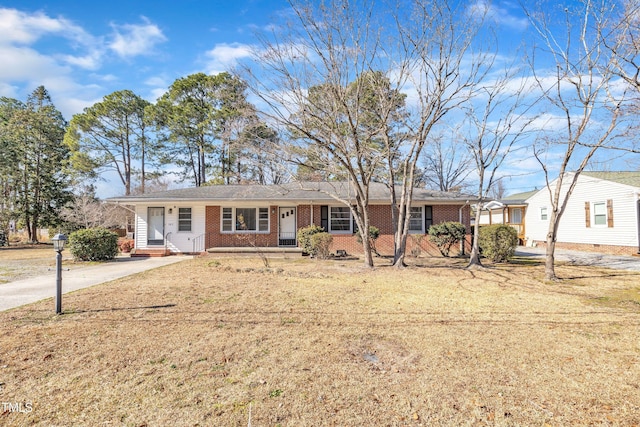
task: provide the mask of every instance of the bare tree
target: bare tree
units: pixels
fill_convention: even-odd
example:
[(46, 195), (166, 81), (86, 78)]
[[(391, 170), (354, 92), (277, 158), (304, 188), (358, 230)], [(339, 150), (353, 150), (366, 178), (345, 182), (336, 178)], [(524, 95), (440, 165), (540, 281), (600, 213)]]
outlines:
[[(614, 132), (620, 124), (626, 93), (616, 80), (618, 59), (612, 52), (618, 51), (616, 45), (621, 40), (610, 33), (618, 1), (580, 0), (570, 7), (563, 7), (559, 10), (557, 4), (552, 2), (541, 4), (538, 10), (526, 12), (541, 42), (540, 48), (535, 49), (530, 62), (536, 83), (544, 95), (548, 113), (553, 115), (546, 127), (554, 130), (552, 134), (543, 135), (534, 146), (534, 153), (544, 172), (551, 207), (546, 245), (545, 279), (556, 280), (555, 263), (555, 250), (559, 223), (581, 173), (589, 164), (598, 150), (613, 146)], [(562, 22), (554, 22), (553, 17), (562, 17)], [(545, 67), (551, 60), (552, 68)]]
[[(617, 17), (612, 26), (608, 35), (603, 41), (612, 52), (615, 63), (614, 73), (625, 81), (635, 93), (630, 102), (624, 109), (627, 116), (636, 117), (640, 111), (640, 74), (640, 3), (636, 0), (624, 0), (620, 6)], [(624, 155), (629, 152), (640, 153), (640, 144), (637, 139), (637, 135), (640, 125), (635, 124), (629, 127), (625, 135), (627, 144), (617, 147)], [(636, 157), (628, 160), (630, 164), (639, 163), (640, 159)]]
[[(337, 0), (313, 4), (290, 0), (297, 20), (264, 41), (255, 64), (247, 68), (249, 86), (268, 106), (265, 121), (278, 124), (295, 142), (288, 152), (290, 160), (298, 164), (303, 175), (329, 179), (349, 181), (354, 188), (352, 199), (342, 201), (350, 207), (361, 230), (368, 230), (368, 187), (372, 179), (383, 179), (389, 188), (395, 236), (394, 265), (403, 267), (409, 227), (411, 205), (416, 178), (417, 166), (422, 150), (437, 131), (445, 116), (465, 103), (472, 94), (472, 88), (486, 76), (488, 55), (480, 48), (477, 37), (483, 17), (470, 17), (464, 3), (435, 0), (414, 0), (409, 4), (398, 2), (395, 8), (380, 2)], [(371, 264), (369, 241), (363, 239), (365, 262)], [(251, 73), (260, 64), (262, 68), (259, 77)], [(389, 26), (388, 17), (394, 17), (396, 26)]]
[(506, 188), (504, 184), (504, 180), (499, 178), (494, 181), (494, 185), (489, 189), (487, 194), (489, 198), (498, 199), (498, 200), (503, 198), (506, 194)]
[(406, 132), (405, 142), (397, 152), (388, 151), (397, 158), (395, 164), (396, 172), (388, 175), (399, 177), (399, 186), (391, 185), (394, 226), (395, 230), (394, 247), (394, 266), (403, 267), (410, 220), (410, 212), (418, 161), (425, 145), (437, 135), (438, 128), (449, 113), (458, 109), (473, 96), (473, 90), (486, 76), (494, 55), (483, 50), (478, 34), (483, 22), (483, 16), (469, 17), (464, 3), (434, 0), (427, 1), (415, 0), (410, 7), (399, 7), (395, 15), (399, 36), (399, 59), (396, 63), (397, 73), (403, 77), (398, 82), (400, 87), (410, 87), (417, 104), (410, 108), (405, 122)]
[[(350, 208), (359, 230), (369, 230), (369, 186), (379, 166), (376, 138), (380, 130), (369, 127), (363, 113), (366, 100), (363, 95), (367, 84), (366, 79), (359, 79), (365, 72), (372, 72), (384, 65), (380, 49), (381, 22), (376, 22), (375, 3), (358, 4), (344, 0), (332, 0), (320, 3), (311, 3), (292, 0), (290, 4), (294, 14), (294, 20), (270, 39), (262, 38), (262, 49), (257, 53), (256, 64), (245, 69), (245, 80), (252, 91), (266, 106), (262, 111), (264, 121), (290, 137), (290, 144), (280, 153), (280, 157), (312, 169), (322, 164), (323, 175), (348, 183), (349, 197), (340, 197), (338, 190), (330, 195)], [(365, 266), (373, 266), (371, 246), (368, 239), (362, 239)], [(259, 65), (261, 69), (259, 75), (253, 73)]]
[[(503, 74), (479, 88), (476, 94), (481, 101), (470, 102), (465, 108), (467, 115), (467, 122), (465, 127), (468, 133), (463, 139), (475, 163), (477, 176), (476, 205), (476, 213), (475, 224), (480, 224), (481, 208), (499, 179), (498, 172), (505, 161), (514, 150), (519, 148), (519, 143), (526, 135), (526, 130), (536, 118), (528, 114), (532, 104), (525, 104), (528, 93), (526, 89), (526, 79), (516, 79), (519, 73), (518, 69), (514, 67), (508, 67)], [(468, 267), (481, 267), (479, 248), (479, 227), (475, 226), (471, 253)], [(513, 82), (519, 80), (520, 84), (514, 87)]]
[(457, 132), (452, 132), (450, 137), (446, 137), (441, 134), (432, 139), (423, 153), (422, 158), (425, 171), (423, 178), (428, 187), (442, 191), (452, 191), (456, 189), (461, 190), (467, 186), (466, 181), (473, 169), (471, 155), (464, 145), (457, 143), (461, 138)]

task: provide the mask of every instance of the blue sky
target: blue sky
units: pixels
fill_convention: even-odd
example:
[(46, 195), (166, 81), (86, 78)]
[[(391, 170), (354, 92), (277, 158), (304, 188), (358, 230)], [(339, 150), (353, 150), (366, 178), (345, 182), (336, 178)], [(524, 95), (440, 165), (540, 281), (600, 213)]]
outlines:
[[(67, 120), (114, 91), (129, 89), (152, 102), (162, 95), (175, 79), (197, 72), (215, 74), (232, 68), (237, 62), (249, 57), (251, 47), (257, 45), (256, 32), (268, 31), (270, 26), (291, 12), (285, 0), (221, 1), (182, 0), (178, 2), (162, 0), (148, 1), (115, 0), (105, 1), (40, 1), (24, 0), (9, 2), (0, 0), (0, 57), (3, 63), (0, 67), (0, 95), (24, 100), (36, 86), (45, 85), (53, 101)], [(528, 22), (517, 1), (502, 0), (491, 3), (489, 15), (497, 24), (499, 49), (505, 57), (515, 54), (528, 29)], [(528, 173), (522, 177), (505, 183), (510, 192), (526, 191), (544, 184), (543, 180)], [(511, 167), (524, 172), (540, 167), (530, 157), (518, 159)], [(470, 0), (466, 6), (469, 13), (488, 7), (486, 0)], [(103, 197), (120, 195), (118, 188), (101, 183), (99, 188)]]
[(129, 88), (152, 102), (163, 93), (174, 80), (195, 72), (217, 73), (234, 65), (236, 59), (248, 56), (248, 46), (255, 43), (254, 31), (266, 29), (272, 18), (286, 10), (286, 3), (279, 1), (163, 1), (41, 1), (20, 0), (19, 2), (0, 2), (0, 56), (4, 64), (0, 68), (0, 95), (23, 99), (38, 85), (44, 85), (49, 91), (55, 104), (68, 119), (113, 91)]

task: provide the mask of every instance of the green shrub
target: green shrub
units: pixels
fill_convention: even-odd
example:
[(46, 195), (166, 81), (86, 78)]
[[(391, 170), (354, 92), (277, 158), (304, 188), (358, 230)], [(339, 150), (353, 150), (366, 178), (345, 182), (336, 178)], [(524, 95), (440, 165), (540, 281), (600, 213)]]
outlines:
[(318, 258), (322, 259), (326, 259), (330, 257), (330, 249), (333, 239), (332, 235), (326, 232), (312, 234), (311, 238), (312, 254)]
[(450, 222), (445, 222), (431, 226), (428, 232), (430, 240), (436, 245), (443, 256), (448, 257), (453, 245), (459, 244), (462, 239), (464, 239), (466, 232), (465, 226), (459, 222), (452, 221)]
[(297, 238), (300, 246), (304, 253), (308, 254), (313, 255), (313, 247), (312, 243), (311, 238), (314, 234), (325, 232), (324, 228), (313, 224), (303, 228), (300, 228), (297, 232)]
[[(371, 248), (373, 252), (377, 255), (379, 255), (379, 254), (375, 246), (375, 241), (379, 238), (380, 232), (379, 228), (378, 228), (374, 226), (369, 226), (369, 239)], [(359, 244), (362, 244), (362, 236), (359, 230), (356, 233), (356, 239)]]
[(103, 228), (93, 228), (75, 231), (69, 237), (69, 250), (75, 259), (85, 261), (103, 261), (112, 259), (118, 254), (118, 238), (117, 234)]
[(483, 255), (495, 262), (506, 262), (514, 255), (518, 242), (517, 231), (512, 227), (502, 224), (482, 226), (479, 231), (479, 246)]

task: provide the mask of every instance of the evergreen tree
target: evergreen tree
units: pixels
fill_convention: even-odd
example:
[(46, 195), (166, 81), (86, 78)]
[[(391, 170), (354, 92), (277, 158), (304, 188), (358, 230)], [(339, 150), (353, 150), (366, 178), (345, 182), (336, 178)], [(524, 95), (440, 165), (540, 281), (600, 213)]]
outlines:
[(6, 136), (11, 140), (13, 148), (12, 159), (15, 170), (15, 207), (18, 218), (25, 226), (30, 242), (38, 242), (37, 228), (55, 226), (59, 221), (59, 212), (71, 197), (68, 187), (68, 166), (69, 152), (63, 141), (66, 125), (61, 113), (55, 108), (45, 88), (40, 85), (28, 98), (25, 107), (13, 111), (6, 125)]
[(146, 170), (150, 141), (145, 116), (147, 109), (150, 103), (129, 90), (122, 90), (107, 95), (101, 101), (86, 109), (80, 114), (76, 114), (72, 119), (64, 140), (73, 152), (72, 162), (76, 169), (90, 175), (101, 169), (112, 170), (116, 172), (125, 189), (125, 195), (131, 195), (132, 184), (136, 170), (136, 162), (140, 163), (140, 176), (142, 192), (147, 178)]

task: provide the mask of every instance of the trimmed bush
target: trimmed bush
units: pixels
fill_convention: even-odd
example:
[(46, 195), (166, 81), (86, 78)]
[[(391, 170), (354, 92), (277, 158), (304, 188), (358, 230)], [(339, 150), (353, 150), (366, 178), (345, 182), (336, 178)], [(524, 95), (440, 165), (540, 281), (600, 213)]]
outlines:
[(311, 235), (312, 254), (320, 259), (328, 259), (330, 256), (330, 249), (333, 239), (332, 235), (326, 232), (322, 232)]
[(428, 232), (430, 241), (432, 241), (437, 247), (443, 256), (448, 257), (452, 247), (460, 242), (465, 237), (466, 229), (464, 225), (459, 222), (452, 221), (450, 222), (445, 222), (431, 226)]
[(479, 246), (483, 255), (495, 262), (506, 262), (514, 255), (518, 242), (517, 231), (512, 227), (502, 224), (482, 226), (479, 231)]
[(312, 242), (311, 239), (314, 234), (325, 232), (324, 228), (313, 224), (303, 228), (300, 228), (297, 232), (297, 238), (300, 246), (304, 253), (314, 255)]
[(117, 234), (103, 228), (92, 228), (77, 231), (72, 233), (69, 237), (69, 249), (71, 253), (76, 260), (89, 261), (103, 261), (112, 259), (118, 254), (118, 238)]

